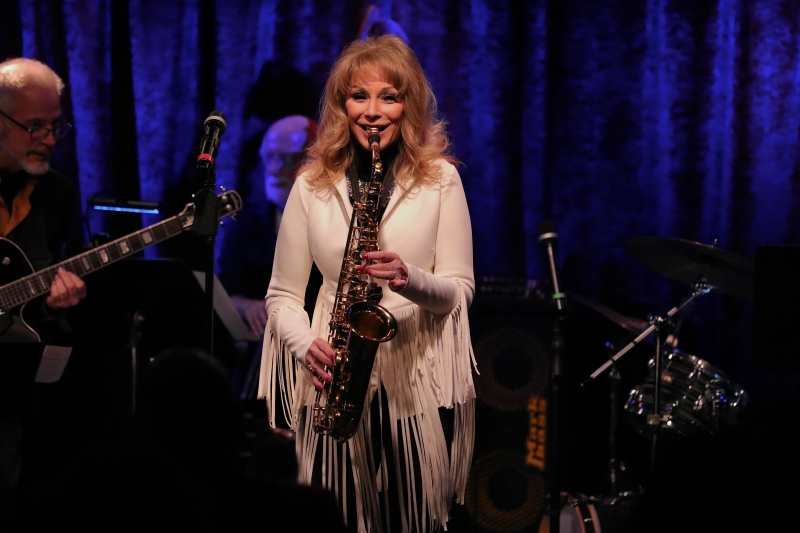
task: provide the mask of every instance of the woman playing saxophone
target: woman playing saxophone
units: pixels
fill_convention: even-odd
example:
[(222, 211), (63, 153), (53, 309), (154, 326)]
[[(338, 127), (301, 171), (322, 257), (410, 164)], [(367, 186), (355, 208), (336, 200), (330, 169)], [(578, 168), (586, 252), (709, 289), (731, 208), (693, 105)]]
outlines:
[[(462, 503), (472, 456), (474, 422), (473, 356), (466, 313), (474, 294), (470, 221), (465, 194), (431, 88), (414, 53), (396, 36), (382, 36), (352, 43), (337, 59), (326, 84), (317, 139), (289, 196), (278, 238), (272, 277), (266, 299), (267, 322), (258, 396), (266, 398), (274, 425), (275, 404), (280, 403), (296, 434), (299, 482), (329, 488), (336, 493), (350, 531), (437, 532), (447, 523), (453, 500)], [(378, 346), (361, 420), (354, 435), (343, 443), (314, 430), (314, 407), (318, 392), (330, 380), (335, 352), (327, 340), (354, 206), (363, 197), (374, 172), (372, 147), (379, 148), (382, 184), (378, 207), (378, 246), (361, 255), (363, 276), (383, 290), (380, 304), (396, 319), (397, 335)], [(312, 262), (319, 267), (323, 280), (311, 323), (303, 309), (304, 292)], [(370, 131), (377, 127), (379, 145), (370, 147)]]

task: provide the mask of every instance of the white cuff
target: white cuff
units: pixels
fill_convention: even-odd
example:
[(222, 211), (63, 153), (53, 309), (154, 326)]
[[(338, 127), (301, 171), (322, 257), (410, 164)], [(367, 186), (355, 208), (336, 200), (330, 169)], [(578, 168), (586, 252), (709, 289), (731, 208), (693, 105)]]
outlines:
[(309, 347), (316, 337), (312, 332), (310, 328), (306, 313), (300, 314), (292, 308), (286, 308), (282, 312), (276, 313), (268, 327), (271, 327), (288, 351), (304, 366), (307, 352)]
[(445, 315), (454, 309), (458, 302), (458, 286), (454, 279), (429, 273), (407, 263), (408, 277), (406, 285), (397, 293), (435, 315)]

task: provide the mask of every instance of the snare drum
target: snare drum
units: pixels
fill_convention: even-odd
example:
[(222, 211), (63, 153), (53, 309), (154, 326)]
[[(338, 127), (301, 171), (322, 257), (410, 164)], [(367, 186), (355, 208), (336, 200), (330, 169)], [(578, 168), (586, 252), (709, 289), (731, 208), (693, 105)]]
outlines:
[[(587, 497), (581, 494), (561, 493), (560, 530), (561, 533), (599, 533), (599, 519), (594, 506)], [(539, 529), (539, 533), (549, 533), (550, 529), (550, 518), (546, 513), (542, 519)]]
[[(724, 373), (703, 359), (671, 349), (662, 356), (662, 374), (660, 403), (663, 427), (684, 435), (693, 435), (707, 433), (716, 434), (735, 422), (748, 402), (748, 394)], [(640, 433), (648, 432), (652, 429), (647, 423), (648, 415), (653, 414), (655, 362), (652, 358), (649, 362), (650, 371), (644, 383), (632, 389), (628, 396), (625, 409), (629, 419)]]
[[(578, 493), (561, 493), (561, 505), (559, 529), (560, 533), (614, 533), (626, 531), (628, 522), (632, 516), (635, 507), (636, 495), (632, 493), (621, 494), (618, 498), (601, 498), (591, 497)], [(549, 517), (544, 514), (537, 533), (549, 533), (550, 529)]]

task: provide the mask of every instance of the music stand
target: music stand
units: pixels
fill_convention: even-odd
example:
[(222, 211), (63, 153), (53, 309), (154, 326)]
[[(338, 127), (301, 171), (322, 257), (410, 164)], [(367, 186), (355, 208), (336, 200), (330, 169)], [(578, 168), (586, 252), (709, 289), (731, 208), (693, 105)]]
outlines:
[[(237, 310), (230, 296), (224, 288), (216, 275), (213, 280), (214, 292), (214, 307), (216, 313), (236, 343), (257, 342), (259, 338), (250, 328)], [(193, 273), (204, 292), (206, 287), (204, 271), (193, 270)]]
[(39, 342), (2, 342), (0, 346), (0, 387), (6, 387), (10, 384), (19, 382), (28, 383), (32, 382), (51, 383), (59, 381), (70, 354), (71, 348), (58, 346), (54, 346)]
[(755, 255), (753, 337), (753, 353), (756, 362), (763, 368), (786, 370), (800, 370), (800, 338), (795, 329), (800, 321), (800, 311), (796, 304), (800, 296), (800, 246), (762, 245), (757, 248)]
[(52, 383), (60, 379), (71, 349), (56, 346), (52, 346), (39, 342), (5, 342), (0, 344), (0, 387), (7, 390), (19, 387), (26, 387), (33, 382)]
[[(86, 277), (87, 297), (76, 309), (78, 316), (69, 318), (76, 332), (85, 336), (79, 340), (80, 346), (96, 353), (100, 351), (107, 353), (132, 351), (132, 406), (135, 402), (135, 381), (138, 362), (145, 364), (167, 349), (175, 347), (192, 347), (208, 352), (208, 321), (205, 316), (204, 291), (190, 267), (182, 261), (173, 259), (150, 259), (128, 258)], [(215, 317), (214, 355), (230, 370), (241, 356), (239, 348), (217, 313)]]

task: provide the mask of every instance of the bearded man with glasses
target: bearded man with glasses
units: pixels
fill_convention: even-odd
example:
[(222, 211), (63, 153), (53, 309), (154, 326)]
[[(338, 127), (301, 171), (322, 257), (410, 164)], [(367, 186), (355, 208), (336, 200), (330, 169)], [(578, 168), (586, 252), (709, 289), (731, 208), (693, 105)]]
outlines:
[[(66, 135), (71, 127), (62, 115), (60, 99), (64, 84), (58, 75), (46, 65), (32, 59), (18, 58), (0, 63), (0, 246), (17, 247), (24, 253), (34, 270), (39, 270), (62, 260), (66, 241), (73, 222), (74, 191), (70, 182), (50, 168), (50, 160), (57, 141)], [(22, 469), (21, 452), (23, 414), (30, 404), (33, 384), (13, 382), (14, 376), (5, 375), (0, 380), (0, 490), (0, 531), (13, 514), (12, 504)], [(67, 308), (74, 306), (86, 296), (85, 283), (73, 273), (60, 269), (51, 284), (49, 293), (25, 305), (25, 318), (37, 319), (43, 324), (57, 324)], [(13, 329), (7, 322), (0, 329), (0, 357), (9, 355), (14, 344), (4, 344), (4, 334)], [(6, 254), (0, 252), (0, 287), (16, 279), (4, 279), (4, 267), (13, 269)], [(9, 316), (10, 310), (0, 309), (0, 318)]]

